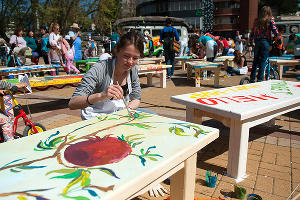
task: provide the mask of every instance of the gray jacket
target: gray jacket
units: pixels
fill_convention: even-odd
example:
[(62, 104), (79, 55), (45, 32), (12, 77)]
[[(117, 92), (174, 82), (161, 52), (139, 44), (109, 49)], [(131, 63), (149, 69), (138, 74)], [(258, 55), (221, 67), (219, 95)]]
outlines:
[(10, 89), (14, 86), (16, 86), (16, 84), (14, 83), (12, 83), (4, 81), (0, 81), (0, 90), (9, 90)]
[[(90, 94), (99, 93), (104, 91), (109, 87), (111, 79), (113, 78), (113, 60), (111, 59), (107, 59), (109, 60), (100, 61), (93, 65), (91, 68), (85, 75), (82, 79), (82, 81), (76, 89), (72, 97), (72, 98), (76, 96), (85, 96)], [(129, 96), (131, 101), (132, 100), (136, 99), (140, 100), (141, 98), (141, 89), (138, 75), (138, 71), (137, 67), (133, 67), (131, 70), (131, 77), (132, 91)]]

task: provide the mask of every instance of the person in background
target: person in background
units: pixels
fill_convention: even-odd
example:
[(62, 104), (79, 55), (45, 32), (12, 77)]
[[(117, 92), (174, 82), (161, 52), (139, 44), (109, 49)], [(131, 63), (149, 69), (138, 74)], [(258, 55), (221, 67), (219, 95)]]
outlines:
[(172, 20), (171, 18), (167, 18), (166, 21), (166, 27), (163, 28), (160, 32), (160, 43), (163, 43), (165, 61), (167, 65), (172, 65), (172, 67), (171, 68), (167, 68), (167, 78), (171, 78), (173, 76), (174, 72), (174, 66), (175, 52), (173, 48), (174, 37), (176, 41), (179, 41), (179, 36), (178, 32), (176, 28), (172, 27)]
[(28, 48), (26, 42), (22, 36), (23, 34), (23, 29), (21, 28), (16, 28), (14, 32), (14, 35), (12, 35), (9, 42), (12, 46), (11, 47), (13, 51), (20, 59), (23, 65), (24, 63), (25, 65), (26, 59), (25, 50), (30, 50), (32, 49)]
[(116, 30), (111, 34), (110, 38), (111, 44), (110, 48), (112, 48), (109, 50), (113, 51), (114, 47), (119, 40), (119, 36), (120, 37)]
[(180, 52), (179, 56), (182, 57), (187, 55), (188, 43), (188, 38), (187, 37), (183, 37), (183, 38), (180, 42)]
[(284, 28), (283, 26), (279, 26), (278, 29), (279, 36), (275, 38), (273, 43), (272, 46), (272, 50), (270, 52), (270, 56), (281, 57), (283, 53), (284, 49), (282, 33), (284, 32)]
[(201, 36), (198, 40), (198, 42), (202, 44), (206, 48), (205, 53), (207, 60), (208, 61), (213, 62), (213, 61), (215, 58), (217, 54), (217, 48), (218, 50), (217, 44), (212, 37), (211, 37), (207, 35), (203, 35), (205, 36)]
[(3, 40), (0, 42), (0, 48), (1, 64), (2, 66), (6, 66), (8, 53), (7, 48), (6, 42)]
[(254, 23), (253, 28), (250, 34), (250, 41), (251, 43), (254, 39), (255, 44), (254, 51), (254, 57), (250, 78), (250, 82), (254, 84), (255, 80), (257, 68), (259, 68), (257, 79), (258, 82), (263, 81), (265, 68), (265, 64), (266, 60), (269, 55), (269, 50), (272, 38), (271, 37), (271, 31), (275, 37), (279, 36), (275, 23), (271, 8), (268, 6), (263, 6), (260, 11), (257, 19), (256, 19)]
[(81, 44), (82, 42), (81, 37), (81, 33), (79, 31), (80, 29), (77, 23), (74, 23), (70, 26), (72, 30), (70, 31), (69, 31), (68, 35), (70, 36), (73, 41), (73, 44), (75, 51), (74, 61), (77, 61), (82, 59), (82, 53)]
[(291, 34), (289, 37), (289, 38), (286, 49), (287, 49), (287, 54), (291, 54), (295, 55), (295, 51), (296, 45), (299, 45), (300, 43), (300, 34)]
[(147, 35), (149, 46), (149, 57), (152, 57), (154, 52), (154, 44), (152, 38), (150, 34)]
[(236, 67), (228, 66), (226, 70), (228, 74), (233, 75), (238, 74), (236, 75), (247, 74), (248, 70), (247, 64), (246, 57), (241, 55), (240, 51), (236, 50), (234, 52), (234, 57), (233, 62)]
[[(48, 59), (51, 64), (56, 64), (64, 67), (64, 64), (62, 58), (61, 46), (63, 38), (62, 38), (59, 33), (60, 28), (58, 24), (56, 23), (51, 23), (50, 28), (49, 43), (51, 47), (48, 53)], [(52, 73), (52, 75), (59, 75), (59, 67), (56, 67), (56, 72)], [(54, 74), (55, 73), (57, 74)]]
[(43, 59), (45, 64), (49, 64), (48, 55), (49, 47), (48, 43), (49, 45), (49, 35), (47, 29), (47, 27), (46, 26), (42, 26), (40, 29), (41, 35), (41, 37), (39, 41), (40, 45), (40, 56), (44, 58)]
[(222, 56), (227, 56), (229, 50), (229, 46), (228, 42), (225, 38), (221, 36), (221, 42), (223, 47)]
[(239, 50), (242, 54), (243, 52), (243, 43), (244, 39), (242, 39), (242, 34), (241, 36), (239, 31), (236, 31), (235, 42), (235, 50)]
[(38, 45), (37, 46), (38, 40), (34, 37), (34, 33), (33, 30), (28, 30), (27, 35), (25, 38), (25, 40), (28, 48), (29, 46), (30, 50), (31, 48), (32, 54), (31, 60), (36, 66), (39, 62)]
[(66, 67), (65, 71), (69, 74), (71, 73), (71, 68), (75, 74), (79, 74), (80, 72), (74, 65), (73, 63), (75, 52), (72, 39), (71, 38), (69, 35), (66, 35), (65, 38), (66, 39), (62, 41), (62, 50), (64, 57), (66, 61)]
[[(5, 115), (5, 114), (0, 108), (0, 124), (2, 131), (2, 135), (4, 139), (5, 143), (7, 141), (13, 140), (13, 123), (9, 117)], [(0, 81), (0, 95), (4, 95), (5, 90), (9, 90), (10, 89), (14, 86), (16, 86), (19, 88), (23, 88), (27, 86), (25, 83), (17, 83), (17, 84), (4, 81)]]

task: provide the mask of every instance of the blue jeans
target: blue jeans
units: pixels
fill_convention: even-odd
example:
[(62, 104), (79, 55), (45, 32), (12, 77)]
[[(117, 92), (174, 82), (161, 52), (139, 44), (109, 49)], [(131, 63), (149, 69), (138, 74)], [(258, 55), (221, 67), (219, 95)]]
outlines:
[(269, 49), (270, 45), (268, 41), (265, 39), (257, 39), (259, 40), (255, 40), (254, 54), (254, 58), (251, 73), (250, 78), (250, 82), (253, 83), (255, 82), (256, 73), (257, 71), (257, 66), (259, 69), (257, 79), (258, 82), (263, 81), (265, 68), (265, 62), (269, 55)]
[(166, 54), (165, 57), (165, 61), (167, 65), (172, 65), (172, 66), (171, 68), (167, 68), (167, 76), (171, 76), (169, 77), (173, 76), (174, 72), (174, 56)]
[(229, 49), (228, 47), (227, 47), (223, 49), (222, 56), (227, 56)]

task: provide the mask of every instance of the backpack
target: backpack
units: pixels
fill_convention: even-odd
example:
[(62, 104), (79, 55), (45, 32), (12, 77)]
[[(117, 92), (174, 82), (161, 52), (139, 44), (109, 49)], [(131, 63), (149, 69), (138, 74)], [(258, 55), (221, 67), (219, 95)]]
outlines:
[(22, 65), (20, 61), (18, 58), (16, 58), (18, 57), (13, 54), (11, 54), (8, 58), (7, 62), (7, 66), (10, 67), (21, 66)]
[(180, 51), (180, 44), (176, 41), (174, 39), (175, 35), (174, 28), (171, 29), (174, 31), (170, 32), (164, 32), (163, 35), (163, 41), (164, 39), (163, 47), (166, 52), (177, 53), (181, 52)]

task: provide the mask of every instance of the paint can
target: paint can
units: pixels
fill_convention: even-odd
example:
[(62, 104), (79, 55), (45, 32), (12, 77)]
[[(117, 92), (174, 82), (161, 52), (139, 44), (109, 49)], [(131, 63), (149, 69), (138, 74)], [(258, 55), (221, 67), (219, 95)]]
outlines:
[(247, 200), (262, 200), (262, 197), (260, 195), (254, 194), (248, 194), (247, 196)]

